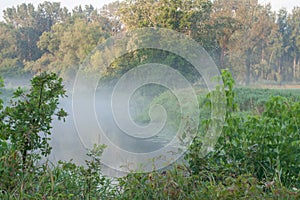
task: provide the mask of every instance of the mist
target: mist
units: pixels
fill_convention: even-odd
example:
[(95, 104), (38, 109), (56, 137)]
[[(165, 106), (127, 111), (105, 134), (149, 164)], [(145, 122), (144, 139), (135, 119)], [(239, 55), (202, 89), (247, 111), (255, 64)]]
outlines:
[[(65, 110), (68, 114), (65, 123), (54, 118), (51, 139), (52, 152), (49, 157), (50, 161), (56, 163), (61, 160), (64, 161), (72, 161), (77, 164), (84, 165), (86, 159), (90, 159), (86, 155), (89, 149), (92, 149), (94, 144), (99, 145), (103, 144), (107, 145), (101, 158), (103, 163), (103, 174), (114, 177), (121, 176), (131, 171), (151, 171), (155, 169), (165, 168), (178, 159), (177, 154), (179, 150), (178, 146), (175, 146), (173, 140), (176, 135), (176, 130), (169, 126), (164, 126), (156, 136), (142, 138), (133, 136), (123, 131), (124, 127), (120, 127), (116, 122), (112, 110), (111, 102), (113, 87), (108, 88), (96, 89), (94, 99), (88, 95), (80, 94), (79, 98), (74, 99), (74, 92), (71, 87), (67, 87), (68, 89), (67, 93), (68, 97), (61, 100), (59, 106)], [(133, 102), (137, 99), (141, 99), (142, 92), (136, 92), (133, 96), (131, 100), (130, 112), (135, 119), (139, 116), (139, 112), (143, 112), (148, 109), (146, 104), (150, 103), (154, 96), (147, 98), (147, 103)], [(148, 126), (150, 122), (145, 122), (135, 121), (138, 127), (143, 127)], [(124, 112), (124, 116), (119, 116), (122, 120), (127, 117)]]

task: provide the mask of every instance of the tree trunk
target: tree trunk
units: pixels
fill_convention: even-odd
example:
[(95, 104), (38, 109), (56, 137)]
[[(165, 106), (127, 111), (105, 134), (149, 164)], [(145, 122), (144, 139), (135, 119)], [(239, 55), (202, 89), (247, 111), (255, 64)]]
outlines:
[(296, 73), (297, 61), (297, 57), (296, 52), (294, 56), (293, 67), (293, 73), (292, 77), (293, 75), (292, 80), (293, 82), (296, 81)]
[(250, 84), (251, 70), (251, 49), (248, 49), (246, 53), (246, 64), (245, 62), (246, 66), (246, 85), (249, 85)]
[(225, 52), (223, 48), (221, 49), (220, 62), (221, 69), (224, 69), (224, 56)]

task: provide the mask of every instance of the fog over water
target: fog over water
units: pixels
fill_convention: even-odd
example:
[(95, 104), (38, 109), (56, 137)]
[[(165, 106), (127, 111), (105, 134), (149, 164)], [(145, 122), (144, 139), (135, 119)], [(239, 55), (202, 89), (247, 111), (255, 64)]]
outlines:
[[(150, 138), (142, 138), (134, 137), (122, 131), (115, 121), (111, 107), (111, 90), (104, 89), (96, 92), (95, 97), (95, 110), (90, 112), (87, 105), (91, 104), (91, 99), (83, 96), (78, 100), (75, 106), (77, 106), (76, 110), (80, 110), (79, 116), (80, 124), (81, 128), (77, 129), (73, 111), (74, 112), (71, 92), (68, 92), (68, 97), (61, 100), (60, 106), (69, 114), (65, 122), (59, 121), (55, 119), (53, 122), (53, 129), (51, 138), (52, 153), (50, 157), (51, 161), (56, 162), (60, 160), (67, 161), (72, 159), (75, 163), (84, 165), (84, 160), (89, 158), (86, 155), (88, 149), (92, 149), (94, 144), (105, 144), (110, 147), (105, 149), (102, 158), (104, 165), (104, 174), (112, 176), (119, 176), (124, 174), (123, 170), (135, 170), (139, 168), (150, 170), (153, 168), (153, 164), (167, 166), (177, 158), (172, 156), (177, 153), (178, 148), (171, 145), (162, 152), (163, 148), (171, 143), (172, 137), (176, 137), (176, 130), (171, 130), (166, 126), (162, 129), (160, 133)], [(93, 118), (94, 114), (97, 118), (97, 124)], [(85, 126), (81, 127), (83, 123)], [(160, 163), (165, 162), (164, 165)]]
[[(62, 99), (60, 105), (69, 115), (65, 123), (58, 121), (53, 121), (53, 132), (51, 144), (53, 148), (50, 158), (54, 163), (60, 160), (67, 161), (72, 160), (78, 164), (83, 164), (86, 158), (87, 149), (92, 149), (94, 144), (105, 144), (106, 146), (101, 160), (106, 167), (104, 173), (111, 176), (117, 176), (122, 172), (139, 171), (148, 172), (167, 167), (175, 161), (179, 160), (198, 131), (199, 125), (199, 104), (198, 97), (194, 88), (195, 82), (210, 90), (214, 90), (222, 81), (213, 79), (220, 76), (219, 70), (207, 52), (196, 42), (177, 32), (167, 29), (160, 29), (144, 28), (110, 38), (104, 44), (100, 45), (89, 55), (84, 63), (78, 70), (73, 84), (66, 86), (68, 98)], [(115, 77), (117, 82), (109, 81), (108, 85), (100, 85), (99, 79), (103, 78), (103, 69), (111, 64), (115, 59), (123, 56), (129, 52), (147, 48), (166, 51), (185, 59), (186, 63), (181, 66), (184, 70), (176, 69), (164, 64), (159, 64), (162, 58), (158, 55), (158, 59), (152, 58), (152, 62), (134, 67), (120, 77)], [(216, 106), (212, 106), (212, 121), (204, 138), (201, 148), (201, 156), (211, 150), (220, 134), (224, 117), (224, 92), (218, 92), (218, 96), (214, 95), (210, 98)], [(163, 90), (146, 87), (156, 85), (164, 87), (173, 94), (167, 95), (159, 102), (152, 105), (152, 100), (162, 94)], [(189, 80), (184, 75), (188, 72), (193, 75), (193, 79)], [(189, 67), (195, 68), (193, 72)], [(164, 106), (169, 107), (170, 112)]]

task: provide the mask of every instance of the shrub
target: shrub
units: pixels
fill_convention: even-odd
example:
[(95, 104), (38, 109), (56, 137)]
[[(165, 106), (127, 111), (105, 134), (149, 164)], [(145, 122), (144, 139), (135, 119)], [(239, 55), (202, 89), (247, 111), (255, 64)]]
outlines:
[[(224, 180), (228, 177), (236, 177), (245, 174), (251, 174), (260, 181), (270, 182), (275, 181), (279, 184), (282, 184), (289, 188), (295, 187), (300, 188), (300, 178), (300, 151), (299, 146), (300, 136), (299, 121), (300, 117), (299, 112), (300, 110), (299, 103), (287, 98), (281, 97), (272, 97), (266, 104), (262, 114), (241, 114), (234, 103), (235, 94), (232, 89), (232, 87), (226, 86), (227, 81), (225, 78), (224, 82), (227, 89), (226, 95), (227, 103), (227, 107), (226, 122), (223, 128), (223, 132), (214, 150), (205, 157), (201, 157), (200, 151), (202, 143), (201, 137), (197, 137), (191, 146), (189, 152), (186, 156), (192, 171), (195, 174), (203, 176), (203, 171), (210, 173), (218, 180)], [(227, 78), (232, 79), (228, 75)]]

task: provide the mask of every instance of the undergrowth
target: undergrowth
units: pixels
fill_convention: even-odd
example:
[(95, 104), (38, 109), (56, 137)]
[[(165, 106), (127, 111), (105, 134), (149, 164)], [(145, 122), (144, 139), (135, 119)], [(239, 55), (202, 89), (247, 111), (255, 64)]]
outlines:
[[(51, 148), (48, 144), (49, 137), (42, 138), (38, 133), (42, 131), (47, 135), (51, 134), (49, 125), (54, 115), (64, 120), (66, 113), (58, 107), (58, 99), (64, 96), (64, 91), (59, 78), (53, 74), (44, 74), (32, 80), (32, 87), (29, 92), (18, 90), (14, 93), (14, 99), (9, 107), (3, 108), (0, 100), (1, 116), (0, 131), (0, 199), (142, 199), (300, 199), (300, 103), (297, 99), (286, 96), (274, 96), (261, 103), (262, 109), (258, 112), (241, 112), (240, 105), (250, 108), (237, 102), (247, 100), (239, 100), (242, 91), (233, 89), (235, 84), (229, 72), (225, 70), (222, 74), (224, 85), (218, 88), (226, 93), (226, 115), (222, 134), (214, 148), (205, 157), (201, 154), (203, 142), (203, 135), (211, 121), (208, 117), (201, 118), (203, 127), (196, 133), (196, 137), (185, 155), (186, 164), (178, 164), (171, 166), (167, 169), (148, 173), (131, 173), (118, 179), (117, 183), (112, 183), (112, 179), (104, 176), (101, 172), (101, 155), (105, 149), (104, 145), (96, 146), (88, 153), (89, 158), (83, 167), (70, 162), (60, 162), (55, 165), (48, 161), (38, 164), (43, 156), (49, 155)], [(199, 99), (207, 115), (211, 105), (210, 100), (212, 93), (220, 92), (216, 90)]]

